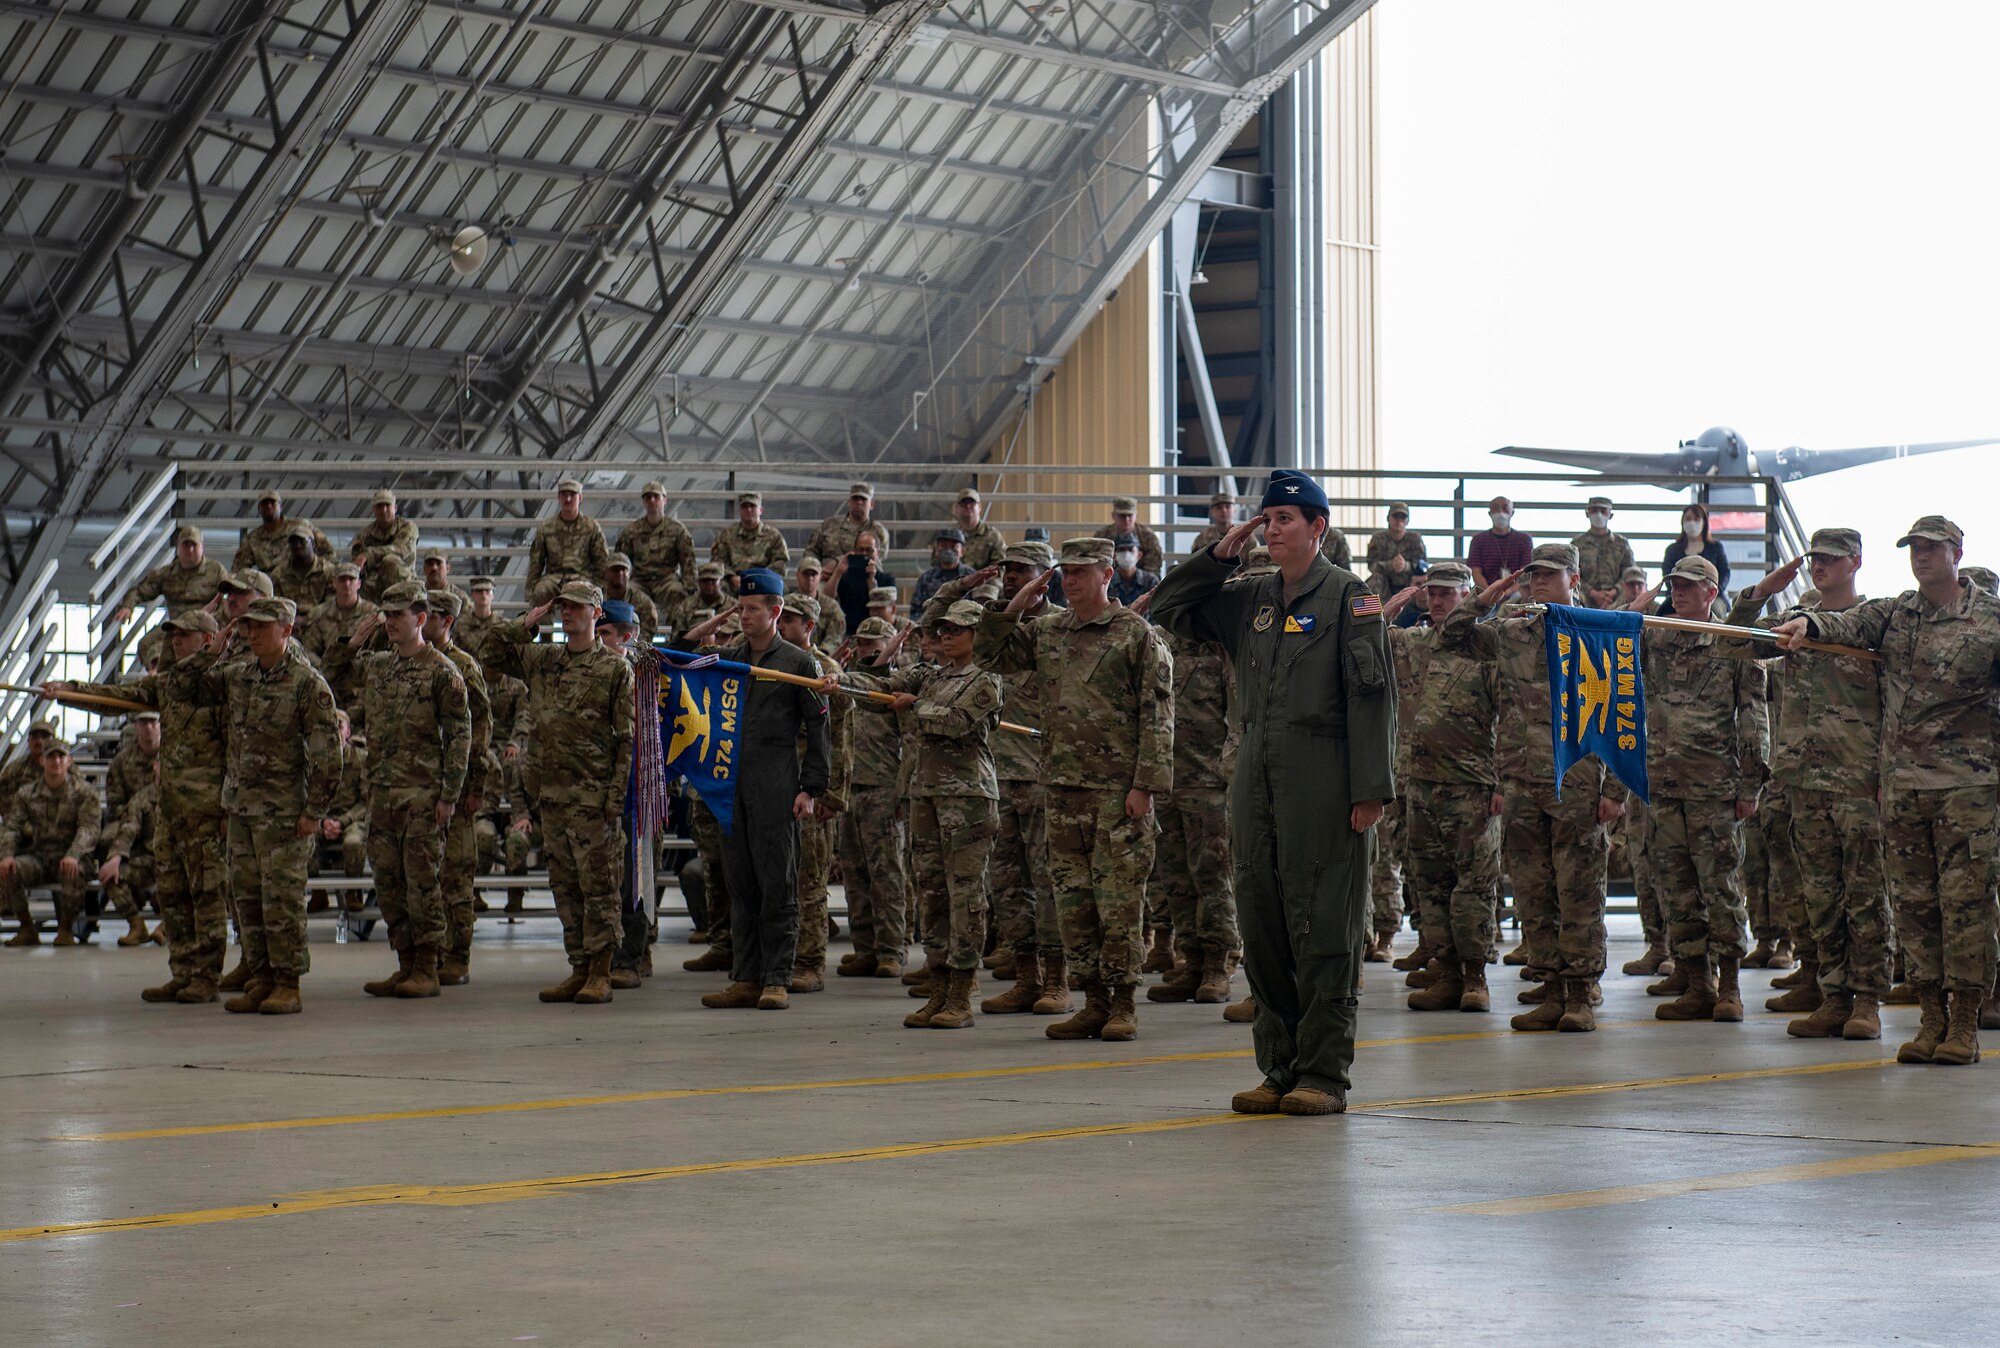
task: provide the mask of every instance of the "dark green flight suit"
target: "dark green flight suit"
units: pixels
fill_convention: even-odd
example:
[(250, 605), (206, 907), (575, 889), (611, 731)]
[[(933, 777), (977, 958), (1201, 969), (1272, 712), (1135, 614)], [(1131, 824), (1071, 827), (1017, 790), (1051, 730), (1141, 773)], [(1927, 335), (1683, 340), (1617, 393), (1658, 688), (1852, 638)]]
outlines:
[(1288, 606), (1276, 572), (1224, 588), (1237, 563), (1215, 559), (1210, 548), (1170, 572), (1155, 592), (1148, 616), (1183, 638), (1221, 643), (1235, 665), (1242, 736), (1231, 789), (1231, 825), (1244, 962), (1257, 1007), (1253, 1031), (1258, 1064), (1270, 1086), (1281, 1093), (1300, 1086), (1345, 1094), (1354, 1055), (1360, 964), (1370, 924), (1374, 830), (1357, 836), (1348, 825), (1353, 802), (1393, 799), (1396, 708), (1393, 668), (1380, 609), (1362, 578), (1317, 557)]

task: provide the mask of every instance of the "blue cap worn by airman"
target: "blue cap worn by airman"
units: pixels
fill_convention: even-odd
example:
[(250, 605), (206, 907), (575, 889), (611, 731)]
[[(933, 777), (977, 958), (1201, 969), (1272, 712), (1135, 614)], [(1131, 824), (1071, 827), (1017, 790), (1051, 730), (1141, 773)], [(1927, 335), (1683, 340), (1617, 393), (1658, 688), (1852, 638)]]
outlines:
[(754, 567), (744, 570), (738, 577), (738, 596), (756, 595), (782, 597), (785, 592), (784, 580), (775, 571), (765, 567)]
[(625, 600), (605, 599), (601, 606), (602, 610), (598, 625), (611, 624), (619, 624), (636, 627), (638, 623), (638, 616), (635, 606)]
[(1282, 505), (1316, 508), (1323, 511), (1328, 509), (1328, 499), (1324, 490), (1316, 480), (1301, 472), (1291, 469), (1278, 469), (1273, 472), (1259, 506), (1260, 512)]

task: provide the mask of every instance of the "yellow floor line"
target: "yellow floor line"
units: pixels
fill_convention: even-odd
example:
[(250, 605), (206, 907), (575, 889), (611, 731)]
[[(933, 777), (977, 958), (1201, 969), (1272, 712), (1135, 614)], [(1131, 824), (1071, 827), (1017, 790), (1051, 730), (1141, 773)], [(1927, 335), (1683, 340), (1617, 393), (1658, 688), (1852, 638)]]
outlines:
[(1894, 1059), (1869, 1059), (1758, 1069), (1752, 1069), (1622, 1081), (1524, 1088), (1357, 1103), (1350, 1106), (1350, 1112), (1366, 1112), (1434, 1105), (1462, 1104), (1509, 1100), (1566, 1097), (1791, 1076), (1812, 1075), (1881, 1068), (1893, 1064)]
[(1133, 1135), (1274, 1120), (1282, 1115), (1209, 1114), (1170, 1119), (1052, 1129), (998, 1135), (906, 1143), (838, 1151), (457, 1185), (382, 1185), (323, 1190), (287, 1195), (268, 1202), (0, 1230), (0, 1245), (79, 1235), (194, 1226), (296, 1214), (393, 1205), (462, 1206), (543, 1198), (576, 1189), (645, 1183), (709, 1175), (912, 1158), (1040, 1142)]
[(1492, 1216), (1518, 1216), (1641, 1202), (1711, 1192), (1831, 1179), (1931, 1165), (2000, 1158), (2000, 1141), (1967, 1145), (1914, 1148), (1843, 1159), (1723, 1173), (1678, 1180), (1543, 1195), (1437, 1208), (1438, 1212)]

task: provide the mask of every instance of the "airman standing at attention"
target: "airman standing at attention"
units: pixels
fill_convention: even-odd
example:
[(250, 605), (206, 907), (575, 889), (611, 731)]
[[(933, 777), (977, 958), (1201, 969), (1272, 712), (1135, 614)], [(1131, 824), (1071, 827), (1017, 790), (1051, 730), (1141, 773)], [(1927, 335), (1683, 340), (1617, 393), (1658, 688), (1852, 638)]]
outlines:
[[(1353, 1056), (1362, 953), (1369, 924), (1369, 882), (1375, 826), (1397, 792), (1393, 773), (1396, 715), (1393, 670), (1379, 601), (1358, 576), (1325, 562), (1320, 547), (1327, 520), (1327, 496), (1313, 479), (1290, 469), (1275, 469), (1257, 515), (1167, 575), (1148, 610), (1159, 625), (1187, 639), (1219, 642), (1228, 651), (1236, 673), (1241, 739), (1231, 790), (1231, 832), (1245, 964), (1256, 1005), (1253, 1029), (1262, 1084), (1231, 1099), (1236, 1112), (1323, 1115), (1343, 1112)], [(1263, 528), (1276, 572), (1231, 586), (1227, 583), (1258, 528)]]
[(962, 559), (965, 565), (975, 571), (1002, 565), (1007, 544), (999, 531), (983, 520), (983, 499), (976, 487), (968, 486), (960, 491), (953, 506), (953, 514), (966, 541)]
[(1635, 565), (1635, 557), (1629, 541), (1610, 530), (1609, 524), (1614, 512), (1612, 499), (1604, 496), (1592, 496), (1586, 506), (1588, 529), (1571, 540), (1578, 553), (1582, 591), (1590, 607), (1605, 609), (1624, 606), (1619, 602), (1619, 590), (1624, 572)]
[(662, 607), (663, 613), (695, 590), (697, 561), (693, 541), (686, 527), (666, 514), (664, 483), (650, 480), (641, 489), (642, 517), (625, 527), (618, 536), (615, 548), (632, 559), (633, 579)]
[[(47, 884), (56, 890), (57, 925), (54, 943), (57, 947), (76, 946), (75, 924), (82, 909), (90, 866), (97, 843), (103, 806), (95, 789), (71, 770), (71, 752), (66, 742), (53, 738), (42, 752), (39, 775), (28, 780), (18, 791), (0, 828), (0, 905), (24, 916), (28, 911), (27, 890)], [(34, 923), (24, 918), (20, 931), (31, 938), (9, 944), (32, 945), (40, 943)]]
[(721, 565), (726, 575), (737, 576), (751, 568), (764, 567), (782, 574), (789, 566), (789, 550), (778, 530), (762, 522), (762, 497), (757, 491), (740, 492), (737, 499), (738, 522), (735, 526), (719, 529), (711, 545), (711, 560)]
[(532, 539), (525, 578), (527, 598), (535, 606), (550, 605), (559, 591), (573, 580), (596, 584), (606, 569), (610, 551), (598, 522), (581, 511), (581, 481), (567, 475), (556, 484), (557, 514), (540, 522)]
[(383, 590), (391, 585), (416, 580), (418, 573), (417, 551), (419, 536), (415, 523), (398, 517), (398, 501), (395, 493), (386, 487), (375, 491), (371, 498), (372, 521), (355, 534), (351, 546), (352, 559), (362, 572), (361, 594), (371, 601), (378, 600)]
[[(120, 626), (130, 619), (138, 607), (154, 599), (163, 599), (169, 619), (206, 605), (215, 597), (227, 575), (220, 562), (206, 558), (203, 534), (196, 525), (183, 524), (175, 530), (175, 558), (143, 575), (120, 601), (112, 619), (112, 626)], [(157, 628), (140, 643), (140, 658), (148, 666), (161, 654), (165, 638)]]
[(1114, 543), (1122, 535), (1131, 535), (1137, 540), (1139, 552), (1139, 569), (1158, 577), (1164, 571), (1164, 550), (1156, 532), (1138, 520), (1138, 502), (1134, 497), (1118, 497), (1112, 503), (1112, 522), (1095, 530), (1092, 536)]
[(485, 639), (499, 619), (493, 603), (495, 584), (490, 576), (478, 576), (469, 581), (467, 597), (454, 630), (454, 642), (483, 662)]
[(1404, 502), (1392, 502), (1388, 509), (1386, 527), (1373, 535), (1369, 541), (1366, 559), (1373, 589), (1385, 599), (1412, 584), (1427, 559), (1424, 535), (1407, 528), (1411, 512)]
[(824, 559), (840, 559), (855, 551), (858, 538), (865, 533), (875, 536), (878, 557), (886, 558), (890, 550), (890, 538), (886, 527), (871, 518), (875, 493), (871, 483), (857, 482), (852, 484), (846, 506), (817, 525), (806, 544), (806, 552)]
[(493, 723), (491, 695), (479, 660), (455, 641), (460, 596), (452, 590), (428, 592), (429, 607), (425, 625), (425, 641), (450, 661), (464, 682), (468, 705), (470, 730), (468, 765), (461, 794), (447, 828), (439, 880), (445, 925), (445, 942), (439, 956), (439, 981), (442, 986), (459, 986), (469, 982), (469, 964), (478, 900), (475, 884), (477, 865), (477, 821), (489, 797), (497, 793), (500, 785), (491, 770)]
[[(855, 732), (851, 698), (836, 697), (829, 700), (829, 773), (826, 788), (816, 795), (812, 817), (800, 821), (800, 846), (798, 876), (799, 934), (788, 991), (796, 994), (822, 991), (829, 929), (828, 896), (839, 818), (849, 807), (855, 755)], [(842, 670), (839, 662), (813, 642), (818, 604), (803, 595), (786, 595), (779, 618), (780, 637), (810, 654), (823, 678), (836, 679)], [(802, 726), (798, 750), (803, 768), (811, 728)]]
[[(908, 946), (908, 882), (902, 862), (906, 844), (898, 811), (900, 770), (903, 750), (900, 718), (891, 716), (858, 716), (853, 718), (853, 760), (848, 807), (839, 817), (839, 850), (854, 950), (835, 971), (841, 976), (900, 978)], [(855, 636), (855, 667), (867, 669), (895, 634), (881, 619), (868, 619)]]

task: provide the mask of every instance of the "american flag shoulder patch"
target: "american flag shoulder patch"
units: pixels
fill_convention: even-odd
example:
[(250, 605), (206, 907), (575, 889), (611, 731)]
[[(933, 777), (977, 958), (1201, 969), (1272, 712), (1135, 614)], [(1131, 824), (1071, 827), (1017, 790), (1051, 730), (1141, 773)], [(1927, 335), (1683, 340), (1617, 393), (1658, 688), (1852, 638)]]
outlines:
[(1372, 592), (1356, 597), (1351, 602), (1351, 612), (1354, 617), (1380, 616), (1383, 610), (1383, 604), (1380, 596)]

